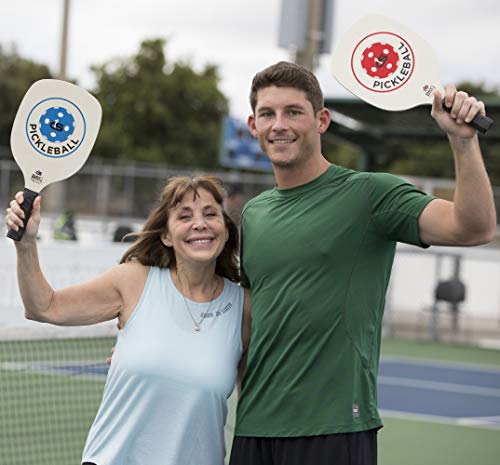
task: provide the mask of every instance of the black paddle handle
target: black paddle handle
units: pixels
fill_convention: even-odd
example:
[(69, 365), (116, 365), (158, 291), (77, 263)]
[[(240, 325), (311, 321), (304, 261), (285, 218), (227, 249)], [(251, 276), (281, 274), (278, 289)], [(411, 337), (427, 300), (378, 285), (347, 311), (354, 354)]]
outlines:
[[(475, 129), (482, 134), (486, 134), (487, 130), (494, 124), (494, 120), (486, 116), (480, 115), (482, 114), (477, 114), (469, 124), (471, 126)], [(449, 113), (451, 112), (451, 107), (447, 107), (445, 103), (445, 99), (443, 97), (442, 105), (443, 109)]]
[(18, 231), (11, 229), (8, 230), (7, 237), (12, 239), (16, 241), (20, 241), (23, 236), (32, 211), (34, 199), (38, 196), (38, 193), (24, 187), (24, 202), (20, 205), (25, 217), (23, 220), (23, 227), (19, 228)]

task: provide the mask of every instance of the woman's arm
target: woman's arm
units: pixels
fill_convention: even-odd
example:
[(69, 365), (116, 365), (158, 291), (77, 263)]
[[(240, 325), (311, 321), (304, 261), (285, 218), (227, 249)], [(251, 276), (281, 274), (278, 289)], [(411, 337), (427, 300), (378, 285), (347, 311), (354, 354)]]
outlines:
[[(38, 256), (36, 238), (40, 221), (40, 198), (38, 197), (34, 202), (31, 218), (26, 226), (26, 231), (21, 241), (16, 242), (18, 283), (25, 310), (25, 315), (28, 319), (60, 325), (87, 325), (109, 320), (118, 316), (123, 306), (122, 296), (120, 290), (124, 266), (115, 266), (98, 277), (86, 283), (72, 286), (56, 291), (50, 286), (41, 269)], [(18, 193), (7, 211), (6, 222), (8, 227), (17, 230), (22, 226), (22, 219), (24, 215), (20, 207), (24, 200), (22, 193)]]

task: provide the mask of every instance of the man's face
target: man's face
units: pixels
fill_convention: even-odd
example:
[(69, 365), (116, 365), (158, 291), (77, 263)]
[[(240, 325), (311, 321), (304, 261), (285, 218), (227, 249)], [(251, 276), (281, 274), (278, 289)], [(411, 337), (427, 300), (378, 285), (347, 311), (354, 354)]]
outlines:
[(262, 149), (276, 167), (284, 168), (298, 165), (306, 161), (313, 155), (321, 152), (320, 141), (320, 135), (328, 128), (329, 118), (325, 115), (328, 111), (324, 109), (315, 114), (311, 103), (307, 98), (305, 92), (295, 88), (270, 86), (259, 90), (257, 94), (257, 102), (254, 114), (249, 117), (248, 123), (251, 134), (257, 138)]

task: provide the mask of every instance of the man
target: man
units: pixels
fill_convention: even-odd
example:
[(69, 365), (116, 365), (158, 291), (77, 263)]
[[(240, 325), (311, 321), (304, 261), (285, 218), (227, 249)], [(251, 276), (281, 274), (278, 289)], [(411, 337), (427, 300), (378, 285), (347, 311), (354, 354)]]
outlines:
[(441, 108), (442, 96), (436, 91), (431, 114), (447, 135), (455, 158), (457, 178), (454, 202), (448, 202), (423, 193), (400, 178), (388, 174), (360, 173), (330, 164), (322, 155), (320, 138), (330, 124), (330, 113), (324, 107), (322, 94), (315, 76), (305, 68), (281, 61), (257, 74), (253, 80), (250, 98), (253, 114), (247, 119), (250, 130), (272, 163), (277, 185), (248, 202), (242, 215), (242, 260), (243, 284), (251, 289), (252, 301), (251, 339), (238, 409), (230, 465), (371, 465), (377, 462), (376, 432), (382, 425), (377, 409), (377, 377), (384, 301), (397, 241), (424, 247), (431, 245), (475, 245), (490, 241), (495, 234), (496, 222), (492, 191), (482, 159), (476, 131), (466, 124), (478, 113), (485, 114), (484, 104), (451, 86), (446, 88), (445, 98), (450, 114)]

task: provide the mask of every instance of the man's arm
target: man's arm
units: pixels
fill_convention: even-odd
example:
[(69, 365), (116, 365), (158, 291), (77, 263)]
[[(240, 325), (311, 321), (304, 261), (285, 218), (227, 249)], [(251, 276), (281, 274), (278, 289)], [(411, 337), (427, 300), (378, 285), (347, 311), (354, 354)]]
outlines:
[(238, 398), (240, 397), (241, 391), (241, 384), (244, 373), (246, 369), (246, 364), (249, 345), (250, 341), (251, 327), (251, 294), (250, 289), (244, 288), (244, 304), (243, 308), (242, 329), (241, 328), (243, 351), (242, 356), (238, 366), (237, 376), (237, 380)]
[(422, 242), (431, 245), (471, 246), (489, 242), (493, 239), (496, 231), (496, 215), (492, 189), (483, 161), (476, 130), (467, 124), (478, 113), (485, 115), (484, 104), (462, 92), (457, 92), (453, 86), (447, 86), (445, 94), (446, 105), (452, 109), (449, 115), (441, 106), (442, 97), (439, 92), (435, 92), (432, 110), (432, 115), (447, 135), (455, 158), (456, 186), (453, 202), (437, 199), (430, 202), (425, 208), (419, 218), (419, 231)]

